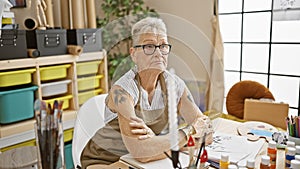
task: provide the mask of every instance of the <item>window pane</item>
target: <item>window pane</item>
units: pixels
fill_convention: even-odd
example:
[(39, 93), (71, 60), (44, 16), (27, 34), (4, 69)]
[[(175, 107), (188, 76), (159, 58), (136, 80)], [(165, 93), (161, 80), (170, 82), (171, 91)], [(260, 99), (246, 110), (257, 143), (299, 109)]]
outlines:
[(289, 116), (298, 116), (298, 109), (291, 109), (290, 107), (289, 112)]
[(272, 2), (272, 0), (244, 0), (244, 11), (256, 11), (267, 10), (271, 10)]
[(242, 69), (244, 71), (259, 72), (263, 73), (267, 73), (268, 71), (268, 69), (269, 45), (265, 44), (244, 44), (243, 46), (243, 50)]
[(220, 28), (222, 36), (223, 41), (226, 42), (240, 42), (241, 40), (241, 14), (231, 14), (229, 15), (221, 15), (219, 16), (220, 24)]
[(275, 98), (276, 101), (281, 102), (288, 103), (290, 107), (298, 107), (299, 86), (299, 78), (288, 77), (280, 76), (270, 76), (270, 90)]
[(242, 1), (240, 0), (220, 0), (218, 1), (219, 5), (219, 13), (225, 13), (240, 12), (242, 11)]
[(300, 26), (300, 22), (299, 20), (297, 21), (275, 21), (273, 22), (272, 41), (275, 42), (300, 42), (300, 32), (299, 34)]
[(300, 51), (300, 44), (274, 44), (272, 46), (271, 57), (271, 61), (270, 72), (272, 73), (281, 74), (296, 75), (300, 75), (300, 59), (299, 55)]
[(232, 86), (236, 83), (240, 81), (239, 74), (239, 72), (226, 72), (224, 73), (225, 89), (225, 97), (226, 97), (228, 92)]
[(255, 81), (259, 83), (260, 83), (266, 87), (267, 87), (267, 82), (268, 78), (267, 75), (260, 74), (246, 73), (242, 73), (241, 78), (243, 80), (250, 80)]
[(240, 69), (240, 49), (241, 45), (239, 44), (224, 44), (224, 69), (227, 70), (235, 70), (239, 71)]
[(269, 39), (270, 35), (270, 27), (271, 17), (270, 19), (271, 13), (269, 12), (261, 12), (257, 13), (248, 13), (244, 14), (244, 26), (243, 37), (243, 41), (248, 42), (267, 42), (271, 39)]

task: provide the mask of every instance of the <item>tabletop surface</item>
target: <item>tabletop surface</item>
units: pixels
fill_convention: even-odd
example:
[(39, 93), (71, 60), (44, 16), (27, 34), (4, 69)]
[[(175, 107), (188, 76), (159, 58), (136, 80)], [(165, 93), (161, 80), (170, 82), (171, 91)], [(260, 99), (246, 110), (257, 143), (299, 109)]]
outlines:
[[(213, 124), (214, 130), (225, 134), (231, 134), (238, 135), (237, 128), (243, 123), (235, 121), (221, 118), (216, 118), (218, 119), (213, 120)], [(123, 169), (127, 169), (130, 167), (127, 165), (120, 161), (119, 161), (107, 166), (96, 165), (90, 166), (89, 165), (88, 169), (94, 169), (98, 168), (105, 169), (116, 169), (114, 168)], [(277, 169), (281, 169), (285, 168), (285, 152), (282, 148), (282, 150), (279, 149), (277, 152), (277, 156), (276, 167)], [(267, 144), (266, 142), (258, 155), (257, 154), (256, 161), (256, 168), (261, 168), (259, 167), (260, 163), (260, 156), (262, 155), (266, 155), (267, 153)], [(213, 167), (209, 167), (212, 169), (213, 169)]]

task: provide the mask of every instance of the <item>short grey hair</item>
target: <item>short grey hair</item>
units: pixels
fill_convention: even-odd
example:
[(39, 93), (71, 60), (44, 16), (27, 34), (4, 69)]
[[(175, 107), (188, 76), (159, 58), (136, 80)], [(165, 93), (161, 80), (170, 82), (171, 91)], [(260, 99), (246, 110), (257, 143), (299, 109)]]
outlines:
[(167, 31), (166, 26), (162, 19), (154, 17), (147, 17), (139, 21), (133, 25), (131, 33), (132, 35), (133, 45), (137, 45), (139, 41), (140, 35), (146, 33), (153, 33), (158, 34), (167, 35)]

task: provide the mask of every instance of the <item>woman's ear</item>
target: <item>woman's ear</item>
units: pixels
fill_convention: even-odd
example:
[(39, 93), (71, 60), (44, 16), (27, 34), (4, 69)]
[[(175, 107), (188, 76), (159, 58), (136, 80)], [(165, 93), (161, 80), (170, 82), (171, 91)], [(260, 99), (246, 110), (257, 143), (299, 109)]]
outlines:
[(131, 47), (129, 53), (130, 51), (130, 55), (133, 62), (136, 63), (135, 49), (136, 48)]

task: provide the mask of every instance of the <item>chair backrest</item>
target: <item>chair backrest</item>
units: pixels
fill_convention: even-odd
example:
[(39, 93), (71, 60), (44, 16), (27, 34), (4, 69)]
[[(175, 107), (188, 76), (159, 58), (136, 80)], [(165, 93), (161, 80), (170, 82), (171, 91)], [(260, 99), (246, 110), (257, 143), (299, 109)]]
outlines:
[(81, 166), (80, 159), (81, 154), (85, 146), (90, 139), (96, 132), (97, 130), (105, 125), (104, 121), (104, 117), (105, 99), (107, 95), (108, 94), (102, 94), (93, 97), (88, 100), (82, 105), (77, 113), (76, 121), (75, 122), (73, 135), (72, 146), (72, 155), (75, 168), (77, 167), (75, 166)]

